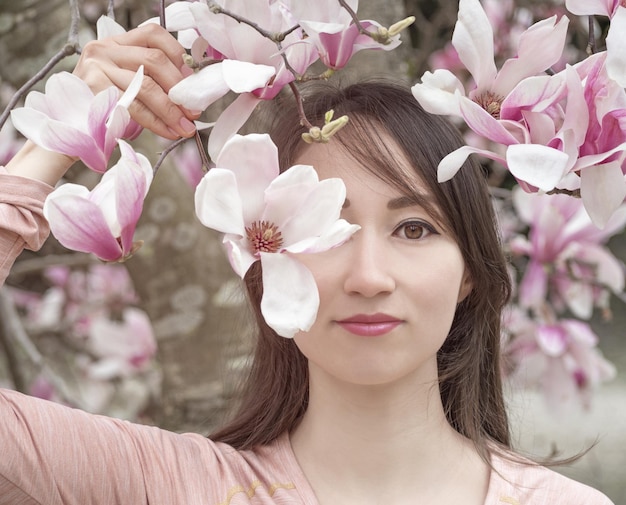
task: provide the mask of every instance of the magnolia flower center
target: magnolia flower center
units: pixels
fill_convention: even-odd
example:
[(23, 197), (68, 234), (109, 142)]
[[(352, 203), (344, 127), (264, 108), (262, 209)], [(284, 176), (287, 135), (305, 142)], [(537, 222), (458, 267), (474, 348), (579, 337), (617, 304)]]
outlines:
[(255, 254), (262, 252), (275, 253), (282, 247), (283, 241), (282, 235), (275, 224), (264, 221), (255, 221), (250, 226), (245, 228), (248, 240), (253, 249)]
[(474, 101), (482, 107), (486, 111), (496, 119), (500, 119), (501, 105), (504, 98), (491, 92), (486, 92), (474, 98)]

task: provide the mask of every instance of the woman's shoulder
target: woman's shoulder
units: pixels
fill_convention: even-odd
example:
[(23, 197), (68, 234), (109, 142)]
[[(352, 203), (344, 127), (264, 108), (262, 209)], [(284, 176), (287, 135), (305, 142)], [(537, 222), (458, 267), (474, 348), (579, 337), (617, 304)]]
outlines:
[(527, 505), (614, 505), (612, 501), (601, 492), (587, 485), (567, 477), (551, 469), (532, 462), (514, 453), (506, 453), (495, 451), (490, 455), (493, 468), (486, 505), (496, 504)]

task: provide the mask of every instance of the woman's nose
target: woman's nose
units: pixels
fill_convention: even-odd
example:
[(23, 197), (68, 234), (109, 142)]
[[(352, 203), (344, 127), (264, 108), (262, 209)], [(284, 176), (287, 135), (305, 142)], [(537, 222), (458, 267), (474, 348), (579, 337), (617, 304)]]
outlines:
[(361, 229), (350, 239), (344, 283), (344, 292), (351, 294), (359, 294), (369, 298), (380, 294), (393, 292), (397, 283), (392, 273), (391, 259), (388, 255), (384, 244), (381, 239), (374, 236), (370, 236)]

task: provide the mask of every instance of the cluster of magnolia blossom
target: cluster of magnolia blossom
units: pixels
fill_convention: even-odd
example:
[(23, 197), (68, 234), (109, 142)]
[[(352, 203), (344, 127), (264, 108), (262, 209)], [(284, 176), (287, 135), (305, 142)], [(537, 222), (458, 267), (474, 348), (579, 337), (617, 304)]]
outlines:
[[(518, 270), (511, 275), (518, 281), (512, 303), (503, 320), (505, 353), (509, 359), (506, 374), (516, 382), (541, 388), (553, 409), (576, 402), (588, 407), (594, 386), (615, 376), (615, 369), (596, 348), (599, 339), (588, 322), (596, 308), (609, 318), (611, 295), (623, 297), (625, 266), (604, 245), (611, 236), (623, 231), (626, 224), (626, 178), (626, 111), (624, 38), (618, 36), (626, 27), (626, 8), (614, 0), (583, 1), (567, 0), (565, 7), (576, 15), (603, 15), (611, 17), (606, 49), (570, 66), (572, 51), (566, 44), (568, 18), (554, 16), (532, 24), (532, 12), (516, 10), (513, 2), (461, 0), (452, 43), (430, 60), (441, 68), (425, 74), (413, 88), (414, 95), (428, 111), (458, 118), (467, 128), (468, 145), (452, 153), (439, 165), (439, 180), (451, 179), (469, 154), (477, 153), (501, 163), (520, 183), (513, 192), (511, 213), (500, 205), (499, 212), (505, 244)], [(555, 10), (554, 6), (542, 5), (545, 10)], [(505, 61), (499, 70), (495, 61)], [(579, 199), (565, 194), (581, 194)]]
[(626, 183), (623, 166), (626, 152), (626, 40), (622, 35), (626, 29), (626, 8), (617, 0), (590, 2), (568, 0), (565, 5), (576, 14), (603, 14), (611, 16), (611, 25), (606, 40), (607, 50), (596, 53), (554, 74), (550, 68), (561, 60), (566, 41), (568, 18), (553, 16), (535, 23), (519, 36), (517, 55), (508, 59), (498, 70), (492, 56), (494, 52), (493, 32), (489, 19), (478, 0), (461, 0), (452, 42), (459, 58), (474, 79), (471, 89), (467, 90), (462, 81), (446, 68), (427, 72), (413, 88), (414, 95), (425, 109), (433, 113), (460, 117), (475, 134), (492, 142), (497, 148), (489, 149), (467, 146), (458, 149), (442, 160), (439, 166), (439, 180), (444, 181), (453, 177), (469, 154), (476, 153), (495, 160), (505, 166), (525, 190), (532, 192), (579, 191), (586, 209), (595, 225), (603, 227), (626, 197)]
[(33, 380), (30, 391), (34, 395), (57, 401), (98, 413), (115, 413), (121, 417), (135, 419), (147, 405), (153, 395), (158, 394), (159, 374), (154, 361), (157, 347), (151, 323), (146, 313), (135, 306), (138, 300), (125, 267), (118, 265), (94, 264), (85, 269), (74, 269), (64, 266), (49, 267), (44, 272), (44, 279), (50, 287), (42, 293), (9, 288), (13, 301), (24, 313), (26, 330), (45, 348), (47, 338), (57, 347), (60, 340), (65, 343), (61, 356), (57, 358), (56, 366), (48, 366)]
[[(284, 87), (304, 78), (311, 64), (321, 59), (331, 72), (344, 67), (355, 53), (364, 49), (390, 50), (400, 44), (399, 32), (414, 20), (409, 18), (387, 29), (376, 22), (356, 19), (358, 0), (329, 0), (317, 2), (264, 1), (231, 3), (178, 1), (168, 6), (164, 13), (167, 29), (177, 32), (180, 43), (188, 50), (189, 75), (169, 91), (170, 99), (190, 110), (204, 110), (230, 91), (239, 95), (212, 126), (207, 152), (216, 165), (205, 177), (196, 190), (197, 213), (203, 223), (227, 234), (224, 243), (235, 272), (243, 277), (253, 262), (260, 260), (263, 264), (264, 290), (261, 310), (268, 324), (283, 336), (290, 337), (314, 324), (320, 297), (310, 272), (283, 252), (311, 252), (327, 250), (345, 241), (357, 228), (338, 218), (346, 192), (341, 180), (319, 181), (312, 167), (295, 166), (279, 176), (276, 149), (268, 136), (238, 137), (237, 133), (260, 100), (273, 99)], [(143, 73), (142, 67), (120, 99), (114, 86), (94, 95), (80, 79), (68, 73), (55, 74), (46, 83), (45, 93), (30, 92), (23, 108), (11, 111), (12, 122), (22, 134), (44, 148), (81, 159), (90, 168), (105, 175), (92, 191), (75, 184), (62, 184), (47, 198), (43, 211), (57, 240), (69, 249), (93, 253), (104, 261), (124, 261), (141, 245), (132, 238), (154, 173), (149, 161), (123, 140), (137, 136), (139, 129), (127, 110), (140, 89)], [(304, 140), (324, 142), (347, 121), (345, 117), (333, 119), (330, 110), (325, 125), (311, 127)], [(105, 16), (97, 22), (98, 39), (124, 32), (122, 27)], [(109, 159), (117, 144), (121, 153), (120, 161), (107, 170)]]

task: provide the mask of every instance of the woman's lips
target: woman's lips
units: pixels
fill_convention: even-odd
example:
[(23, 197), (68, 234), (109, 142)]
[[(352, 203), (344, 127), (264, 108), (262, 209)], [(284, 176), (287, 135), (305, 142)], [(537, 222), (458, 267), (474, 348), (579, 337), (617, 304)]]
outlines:
[(360, 314), (341, 320), (336, 321), (342, 328), (351, 333), (361, 336), (379, 336), (390, 332), (395, 328), (402, 323), (402, 320), (396, 318), (385, 314), (375, 314), (371, 315)]

